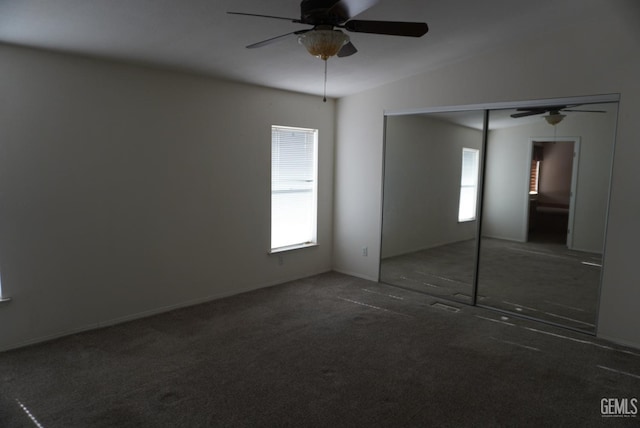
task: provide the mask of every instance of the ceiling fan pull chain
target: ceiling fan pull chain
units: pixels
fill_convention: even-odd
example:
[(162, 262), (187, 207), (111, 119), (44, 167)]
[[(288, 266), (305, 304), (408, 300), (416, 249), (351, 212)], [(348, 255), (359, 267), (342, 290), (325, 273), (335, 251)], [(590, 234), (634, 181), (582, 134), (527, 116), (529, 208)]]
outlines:
[(324, 63), (324, 89), (323, 98), (323, 102), (326, 102), (326, 96), (327, 78), (327, 62), (328, 62), (325, 58)]

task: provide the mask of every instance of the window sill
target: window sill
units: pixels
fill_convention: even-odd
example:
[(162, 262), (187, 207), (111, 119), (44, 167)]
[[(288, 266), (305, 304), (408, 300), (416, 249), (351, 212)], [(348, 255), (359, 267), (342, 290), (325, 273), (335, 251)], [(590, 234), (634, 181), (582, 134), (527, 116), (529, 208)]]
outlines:
[(0, 297), (0, 304), (4, 303), (8, 303), (9, 302), (12, 300), (11, 297)]
[(280, 253), (297, 250), (300, 249), (313, 247), (317, 247), (319, 245), (316, 243), (306, 243), (302, 244), (298, 244), (282, 247), (272, 249), (267, 253), (270, 254), (275, 254)]
[(458, 223), (467, 223), (476, 221), (476, 219), (474, 218), (472, 219), (470, 219), (458, 220)]

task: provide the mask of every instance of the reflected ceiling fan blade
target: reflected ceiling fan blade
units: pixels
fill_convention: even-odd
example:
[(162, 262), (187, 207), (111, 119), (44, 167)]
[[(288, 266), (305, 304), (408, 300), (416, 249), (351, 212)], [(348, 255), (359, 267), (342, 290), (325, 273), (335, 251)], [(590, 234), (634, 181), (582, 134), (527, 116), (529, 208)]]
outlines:
[(341, 48), (337, 55), (339, 57), (345, 57), (350, 56), (358, 52), (355, 46), (350, 42), (348, 42)]
[(285, 20), (295, 23), (301, 23), (300, 19), (275, 16), (267, 15), (256, 14), (237, 12), (227, 12), (227, 14), (246, 16), (257, 17), (274, 19)]
[[(568, 107), (568, 106), (564, 105), (558, 105), (556, 106), (546, 106), (518, 108), (517, 107), (516, 111), (536, 111), (540, 112), (553, 111), (557, 111), (562, 110)], [(569, 106), (570, 107), (576, 107), (576, 105), (572, 105), (574, 106)]]
[(366, 33), (390, 35), (416, 37), (420, 37), (428, 32), (428, 26), (426, 23), (412, 22), (380, 21), (350, 20), (342, 27), (349, 31), (355, 32)]
[(253, 49), (253, 48), (257, 48), (277, 42), (291, 35), (298, 35), (303, 34), (309, 31), (311, 31), (311, 29), (306, 29), (288, 33), (268, 39), (259, 42), (246, 46), (246, 48)]
[(569, 109), (565, 109), (561, 111), (574, 112), (588, 112), (601, 113), (605, 113), (608, 111), (600, 110), (587, 110)]
[(546, 110), (531, 110), (520, 113), (511, 114), (510, 117), (515, 118), (525, 117), (529, 116), (542, 114), (546, 112)]
[(351, 18), (356, 16), (375, 5), (379, 0), (342, 0), (337, 2), (329, 9), (328, 13), (344, 18), (341, 22), (344, 22)]

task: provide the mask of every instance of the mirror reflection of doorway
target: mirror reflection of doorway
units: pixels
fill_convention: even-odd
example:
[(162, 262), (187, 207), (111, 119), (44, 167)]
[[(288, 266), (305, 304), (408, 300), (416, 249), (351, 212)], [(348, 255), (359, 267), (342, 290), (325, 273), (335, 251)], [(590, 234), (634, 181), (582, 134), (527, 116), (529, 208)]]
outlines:
[(571, 249), (570, 225), (573, 215), (572, 211), (575, 206), (572, 200), (575, 193), (575, 189), (578, 160), (578, 141), (570, 140), (548, 141), (532, 140), (531, 161), (529, 171), (530, 176), (529, 185), (528, 211), (529, 215), (527, 242), (564, 244)]

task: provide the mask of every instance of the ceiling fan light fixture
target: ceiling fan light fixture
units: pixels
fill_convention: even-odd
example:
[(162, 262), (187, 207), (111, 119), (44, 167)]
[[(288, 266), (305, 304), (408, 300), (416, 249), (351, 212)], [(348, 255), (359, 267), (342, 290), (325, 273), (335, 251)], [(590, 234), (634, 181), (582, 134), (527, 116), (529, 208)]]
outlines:
[(543, 116), (546, 121), (551, 125), (556, 125), (563, 120), (566, 116), (566, 115), (558, 113), (550, 113), (549, 115)]
[(326, 61), (330, 57), (337, 55), (341, 48), (350, 41), (349, 36), (338, 30), (326, 29), (317, 29), (304, 33), (298, 37), (298, 42), (304, 46), (311, 55)]

